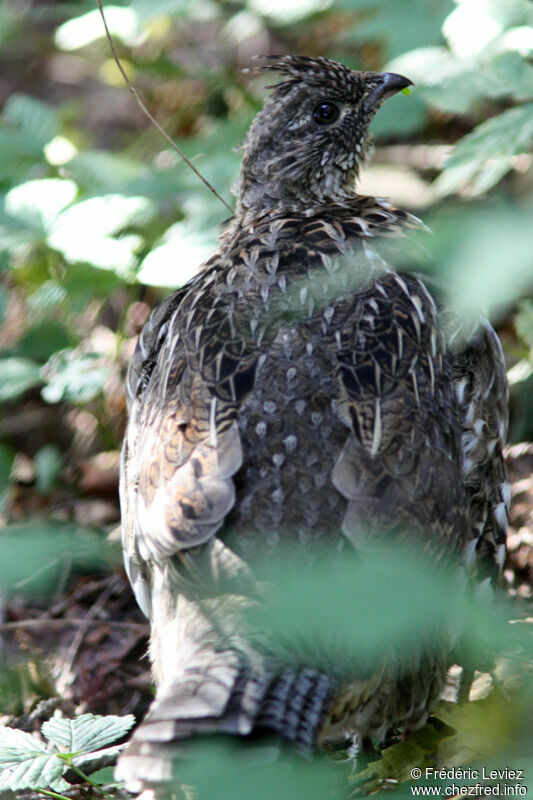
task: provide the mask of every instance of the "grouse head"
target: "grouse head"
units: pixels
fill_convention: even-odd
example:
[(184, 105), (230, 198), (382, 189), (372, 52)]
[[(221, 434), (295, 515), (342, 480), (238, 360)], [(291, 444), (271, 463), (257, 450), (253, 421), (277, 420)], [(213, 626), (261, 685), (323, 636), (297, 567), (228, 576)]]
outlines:
[(266, 63), (253, 72), (276, 72), (288, 77), (284, 81), (271, 87), (272, 92), (263, 108), (256, 116), (247, 137), (240, 179), (235, 189), (238, 199), (237, 216), (278, 208), (291, 210), (337, 200), (354, 195), (355, 181), (367, 149), (369, 124), (383, 101), (412, 83), (408, 78), (392, 73), (356, 72), (330, 59), (288, 55), (266, 57)]

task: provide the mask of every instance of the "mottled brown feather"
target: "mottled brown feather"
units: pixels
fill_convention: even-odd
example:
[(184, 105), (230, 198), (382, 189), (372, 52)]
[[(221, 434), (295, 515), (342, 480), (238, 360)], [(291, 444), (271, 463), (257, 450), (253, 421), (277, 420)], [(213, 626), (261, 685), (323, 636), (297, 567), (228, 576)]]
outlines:
[[(302, 570), (310, 563), (316, 542), (362, 554), (397, 532), (439, 561), (461, 557), (468, 568), (502, 557), (508, 493), (501, 452), (507, 425), (505, 370), (497, 336), (485, 321), (466, 335), (440, 295), (417, 275), (395, 270), (387, 255), (397, 249), (406, 255), (410, 230), (421, 226), (417, 219), (384, 200), (356, 195), (353, 185), (364, 156), (369, 121), (387, 94), (402, 87), (400, 77), (355, 72), (325, 59), (285, 57), (268, 61), (266, 69), (288, 76), (274, 91), (253, 124), (246, 143), (236, 213), (220, 237), (218, 249), (195, 278), (154, 309), (142, 333), (128, 373), (130, 419), (124, 445), (121, 490), (125, 562), (137, 599), (152, 623), (151, 653), (158, 690), (152, 710), (119, 762), (118, 773), (133, 790), (169, 779), (178, 742), (203, 733), (223, 732), (243, 735), (264, 726), (306, 747), (350, 735), (383, 737), (393, 723), (409, 730), (422, 724), (443, 683), (453, 641), (444, 636), (436, 646), (420, 641), (401, 670), (392, 652), (369, 676), (342, 678), (304, 664), (277, 665), (251, 643), (240, 612), (262, 595), (252, 570), (260, 558), (275, 556), (282, 541), (299, 555)], [(324, 100), (335, 102), (340, 116), (330, 129), (313, 122), (313, 109)]]

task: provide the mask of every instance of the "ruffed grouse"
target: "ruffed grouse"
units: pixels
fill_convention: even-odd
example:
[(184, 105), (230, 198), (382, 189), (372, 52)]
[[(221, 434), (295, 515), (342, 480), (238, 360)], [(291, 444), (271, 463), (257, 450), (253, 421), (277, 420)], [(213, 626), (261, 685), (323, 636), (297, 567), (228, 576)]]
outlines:
[(326, 58), (268, 57), (262, 69), (284, 75), (255, 119), (246, 140), (235, 213), (221, 234), (217, 250), (195, 277), (154, 309), (142, 332), (127, 376), (130, 416), (123, 452), (121, 491), (125, 564), (138, 602), (151, 621), (151, 657), (158, 690), (152, 708), (118, 763), (118, 774), (132, 790), (170, 778), (175, 743), (204, 733), (246, 734), (265, 728), (307, 747), (333, 740), (341, 731), (362, 737), (383, 736), (393, 723), (408, 731), (422, 724), (441, 689), (449, 660), (449, 648), (419, 660), (409, 673), (383, 665), (363, 687), (301, 661), (281, 665), (240, 631), (237, 597), (254, 594), (254, 563), (286, 544), (300, 554), (303, 571), (314, 544), (353, 553), (375, 534), (377, 541), (405, 525), (423, 550), (430, 547), (436, 559), (462, 558), (465, 565), (503, 561), (509, 493), (501, 454), (507, 423), (505, 370), (500, 344), (490, 325), (483, 320), (466, 338), (429, 284), (408, 271), (398, 271), (382, 256), (387, 246), (401, 250), (419, 220), (382, 199), (355, 194), (355, 183), (367, 149), (369, 123), (384, 100), (411, 83), (393, 73), (359, 73)]

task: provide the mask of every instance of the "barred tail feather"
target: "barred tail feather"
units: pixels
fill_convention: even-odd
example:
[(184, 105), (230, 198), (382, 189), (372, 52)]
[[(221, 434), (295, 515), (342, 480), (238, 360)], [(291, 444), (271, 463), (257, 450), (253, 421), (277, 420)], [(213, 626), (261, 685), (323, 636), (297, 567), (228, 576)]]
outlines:
[[(310, 752), (316, 743), (326, 715), (331, 705), (336, 687), (334, 680), (312, 668), (284, 669), (278, 674), (269, 671), (262, 665), (251, 665), (248, 659), (233, 651), (218, 654), (217, 670), (201, 675), (184, 674), (177, 682), (158, 694), (146, 718), (137, 729), (126, 749), (120, 757), (115, 772), (117, 779), (123, 781), (129, 791), (138, 792), (146, 788), (171, 782), (174, 776), (179, 782), (179, 758), (185, 754), (188, 741), (195, 737), (216, 734), (246, 735), (269, 731), (296, 744), (301, 751)], [(222, 697), (226, 697), (224, 706), (219, 715), (206, 713), (209, 706), (218, 708)], [(239, 670), (235, 672), (236, 655), (241, 662)], [(224, 670), (223, 656), (228, 656)], [(231, 675), (233, 679), (230, 686), (227, 679)]]

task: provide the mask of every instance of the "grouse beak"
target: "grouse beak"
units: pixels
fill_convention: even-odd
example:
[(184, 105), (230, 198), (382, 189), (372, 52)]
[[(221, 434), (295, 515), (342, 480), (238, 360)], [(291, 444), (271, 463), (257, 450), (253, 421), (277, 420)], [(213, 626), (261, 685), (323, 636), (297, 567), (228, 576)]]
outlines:
[(364, 104), (372, 107), (379, 106), (385, 100), (413, 84), (411, 80), (401, 75), (394, 73), (378, 73), (375, 77), (379, 80), (378, 84), (367, 97)]

